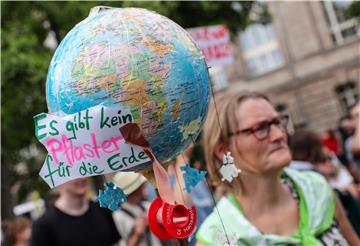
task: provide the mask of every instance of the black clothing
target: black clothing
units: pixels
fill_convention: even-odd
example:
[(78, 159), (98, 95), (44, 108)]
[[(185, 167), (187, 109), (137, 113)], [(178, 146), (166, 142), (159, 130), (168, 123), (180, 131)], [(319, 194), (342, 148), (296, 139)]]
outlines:
[(88, 211), (84, 214), (80, 216), (73, 216), (66, 214), (53, 206), (47, 210), (43, 216), (34, 222), (32, 235), (31, 246), (109, 246), (115, 244), (121, 239), (112, 218), (111, 211), (105, 208), (100, 208), (98, 204), (93, 202), (90, 202)]
[(360, 201), (352, 196), (349, 192), (345, 192), (337, 190), (335, 190), (335, 191), (343, 206), (346, 213), (347, 217), (353, 228), (356, 232), (359, 237), (360, 235)]

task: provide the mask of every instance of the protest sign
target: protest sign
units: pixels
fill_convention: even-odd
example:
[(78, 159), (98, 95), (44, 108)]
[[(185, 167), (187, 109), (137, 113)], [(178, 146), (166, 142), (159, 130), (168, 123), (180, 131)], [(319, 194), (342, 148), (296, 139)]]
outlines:
[(206, 61), (209, 66), (222, 65), (231, 64), (233, 61), (233, 52), (231, 46), (229, 31), (225, 25), (216, 25), (214, 26), (209, 26), (201, 27), (186, 29), (195, 41), (205, 57)]
[(150, 161), (141, 147), (126, 143), (124, 138), (119, 130), (120, 127), (132, 122), (133, 119), (129, 109), (117, 107), (108, 107), (99, 105), (80, 112), (62, 117), (44, 113), (34, 116), (35, 126), (35, 134), (38, 140), (44, 145), (48, 152), (43, 166), (40, 171), (40, 175), (51, 188), (55, 187), (68, 181), (78, 178), (91, 176), (132, 169)]

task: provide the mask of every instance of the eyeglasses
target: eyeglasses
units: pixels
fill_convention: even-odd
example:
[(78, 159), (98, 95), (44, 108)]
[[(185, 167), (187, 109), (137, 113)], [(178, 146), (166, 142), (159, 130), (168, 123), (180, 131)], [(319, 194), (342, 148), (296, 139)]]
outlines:
[(254, 135), (258, 140), (262, 140), (268, 137), (270, 131), (271, 125), (274, 125), (278, 127), (283, 130), (285, 130), (286, 129), (289, 118), (289, 116), (287, 115), (281, 115), (279, 116), (274, 118), (270, 120), (263, 121), (252, 127), (234, 132), (235, 133), (229, 133), (228, 137), (230, 137), (234, 135), (238, 135), (244, 133), (250, 133)]

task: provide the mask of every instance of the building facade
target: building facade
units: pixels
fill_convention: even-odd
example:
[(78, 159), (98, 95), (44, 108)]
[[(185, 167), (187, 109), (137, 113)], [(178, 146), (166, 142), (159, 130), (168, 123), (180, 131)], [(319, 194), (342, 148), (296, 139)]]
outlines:
[(329, 2), (269, 2), (268, 7), (272, 17), (272, 22), (266, 25), (255, 24), (250, 26), (238, 36), (237, 42), (234, 46), (235, 54), (235, 62), (223, 68), (228, 82), (227, 86), (234, 90), (247, 90), (263, 92), (267, 94), (279, 110), (288, 112), (291, 116), (295, 126), (305, 125), (318, 132), (336, 128), (340, 117), (345, 115), (347, 107), (359, 99), (360, 81), (360, 26), (356, 19), (345, 19), (344, 10), (350, 2)]

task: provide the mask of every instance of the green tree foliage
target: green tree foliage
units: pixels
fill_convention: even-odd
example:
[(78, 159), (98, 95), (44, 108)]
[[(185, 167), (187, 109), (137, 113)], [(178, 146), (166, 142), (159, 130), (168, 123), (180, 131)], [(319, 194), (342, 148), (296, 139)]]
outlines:
[[(133, 2), (129, 1), (123, 2), (78, 2), (74, 1), (68, 2), (45, 2), (41, 1), (29, 2), (1, 1), (1, 44), (2, 54), (1, 59), (2, 91), (1, 112), (2, 122), (1, 126), (2, 142), (1, 150), (2, 200), (2, 212), (3, 218), (9, 217), (14, 203), (22, 202), (30, 191), (36, 190), (43, 194), (48, 190), (45, 183), (40, 180), (38, 173), (43, 162), (43, 149), (34, 137), (33, 115), (46, 111), (45, 84), (48, 66), (54, 51), (44, 45), (49, 33), (53, 34), (59, 44), (68, 31), (87, 16), (91, 8), (98, 5), (102, 5), (114, 7), (143, 7), (157, 12), (170, 18), (185, 28), (216, 24), (226, 24), (234, 35), (250, 23), (249, 13), (253, 6), (254, 2), (240, 2), (236, 3), (223, 1), (215, 2), (202, 1), (196, 2), (155, 1)], [(263, 18), (258, 21), (268, 21), (268, 14), (263, 10)], [(41, 152), (34, 154), (31, 150), (36, 145)]]
[(360, 1), (353, 1), (345, 10), (345, 16), (350, 19), (351, 18), (355, 18), (359, 20), (360, 22)]

